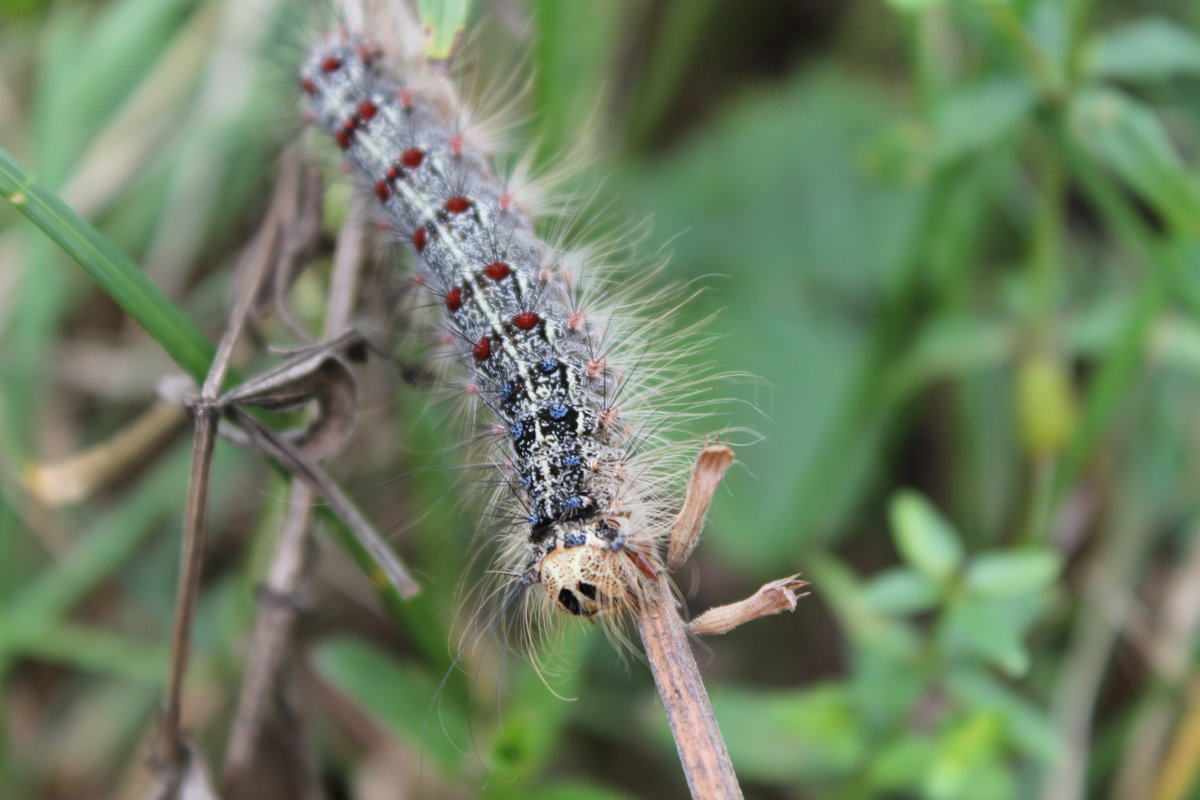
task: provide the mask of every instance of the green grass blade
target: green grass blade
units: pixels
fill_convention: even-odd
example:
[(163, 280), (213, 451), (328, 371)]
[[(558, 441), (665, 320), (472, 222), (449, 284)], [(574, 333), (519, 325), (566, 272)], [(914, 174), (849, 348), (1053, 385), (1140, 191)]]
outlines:
[(40, 228), (89, 274), (105, 292), (133, 318), (166, 352), (174, 361), (198, 382), (203, 381), (215, 349), (207, 338), (145, 275), (132, 261), (118, 250), (4, 150), (0, 147), (0, 194)]

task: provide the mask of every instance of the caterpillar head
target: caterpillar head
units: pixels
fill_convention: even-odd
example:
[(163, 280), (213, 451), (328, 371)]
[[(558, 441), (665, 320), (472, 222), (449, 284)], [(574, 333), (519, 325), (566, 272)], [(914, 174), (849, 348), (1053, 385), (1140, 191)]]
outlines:
[(629, 555), (622, 549), (613, 547), (593, 534), (585, 535), (577, 532), (558, 537), (559, 544), (542, 558), (540, 566), (540, 581), (552, 605), (560, 610), (578, 616), (592, 617), (606, 614), (627, 604), (636, 579), (631, 574)]

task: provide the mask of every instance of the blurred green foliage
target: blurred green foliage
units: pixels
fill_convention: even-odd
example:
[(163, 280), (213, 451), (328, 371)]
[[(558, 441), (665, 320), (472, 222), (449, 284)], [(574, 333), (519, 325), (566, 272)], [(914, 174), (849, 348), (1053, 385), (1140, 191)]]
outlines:
[[(705, 288), (680, 324), (717, 312), (715, 343), (696, 359), (755, 377), (723, 380), (707, 395), (723, 402), (711, 425), (758, 432), (719, 496), (692, 574), (678, 576), (695, 611), (748, 594), (763, 582), (800, 569), (814, 586), (798, 610), (706, 642), (701, 665), (747, 796), (776, 798), (1198, 798), (1196, 583), (1200, 581), (1195, 404), (1200, 390), (1200, 7), (1164, 0), (903, 0), (785, 4), (681, 0), (522, 3), (476, 4), (478, 70), (503, 75), (527, 52), (529, 117), (515, 133), (549, 167), (581, 137), (599, 152), (579, 182), (621, 230), (651, 221), (638, 253), (671, 252), (667, 277)], [(485, 565), (471, 564), (481, 493), (459, 474), (452, 412), (378, 363), (365, 374), (360, 440), (337, 460), (336, 473), (420, 573), (425, 593), (393, 614), (375, 608), (370, 584), (325, 536), (298, 643), (305, 729), (334, 796), (355, 796), (375, 768), (418, 795), (579, 799), (684, 795), (672, 744), (643, 665), (623, 662), (597, 632), (569, 629), (538, 671), (483, 644), (460, 649), (459, 598)], [(34, 228), (5, 206), (0, 217), (0, 784), (11, 797), (130, 796), (162, 690), (187, 464), (184, 440), (85, 504), (40, 508), (21, 483), (28, 465), (104, 440), (138, 413), (172, 363)], [(281, 0), (42, 2), (0, 2), (0, 143), (125, 252), (211, 337), (222, 329), (234, 257), (260, 217), (277, 150), (299, 130), (291, 74), (315, 26)], [(284, 511), (285, 485), (251, 457), (221, 445), (210, 504), (213, 535), (195, 637), (188, 723), (213, 764), (220, 764), (262, 579)], [(319, 318), (326, 264), (295, 289), (298, 319)], [(421, 3), (430, 15), (454, 19), (463, 3)], [(278, 323), (266, 322), (265, 339), (287, 341)], [(331, 223), (348, 192), (331, 191)]]

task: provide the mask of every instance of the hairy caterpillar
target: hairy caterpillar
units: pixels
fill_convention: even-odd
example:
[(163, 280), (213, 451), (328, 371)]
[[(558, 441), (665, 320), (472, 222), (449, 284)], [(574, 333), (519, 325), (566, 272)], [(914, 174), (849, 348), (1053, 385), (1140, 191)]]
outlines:
[(662, 374), (663, 361), (646, 360), (637, 333), (619, 334), (620, 321), (586, 303), (569, 264), (573, 258), (540, 238), (521, 192), (498, 175), (488, 155), (461, 125), (462, 116), (430, 77), (418, 70), (403, 79), (386, 70), (382, 53), (362, 34), (340, 31), (327, 35), (311, 50), (299, 74), (314, 125), (331, 136), (356, 174), (370, 188), (392, 232), (417, 255), (418, 277), (440, 307), (456, 359), (470, 378), (471, 391), (497, 422), (508, 501), (522, 512), (504, 536), (504, 572), (512, 581), (502, 592), (512, 598), (536, 594), (535, 608), (554, 608), (575, 616), (602, 617), (637, 602), (646, 583), (662, 569), (661, 549), (673, 514), (670, 493), (653, 475), (668, 471), (668, 456), (650, 456), (657, 428), (635, 426), (625, 408), (643, 388), (616, 367), (622, 342), (641, 375)]

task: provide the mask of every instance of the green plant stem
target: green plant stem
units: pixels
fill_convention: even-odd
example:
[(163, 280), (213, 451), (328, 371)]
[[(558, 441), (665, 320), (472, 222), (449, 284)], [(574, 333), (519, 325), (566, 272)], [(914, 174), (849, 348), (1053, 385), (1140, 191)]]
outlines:
[(1062, 160), (1051, 144), (1039, 138), (1036, 142), (1037, 165), (1040, 178), (1039, 196), (1029, 263), (1029, 279), (1031, 290), (1031, 301), (1028, 335), (1033, 348), (1049, 347), (1054, 317), (1054, 293), (1062, 259), (1063, 210), (1065, 197), (1065, 178)]
[(1150, 324), (1165, 305), (1178, 268), (1173, 255), (1154, 238), (1110, 180), (1075, 142), (1063, 121), (1059, 120), (1053, 128), (1057, 148), (1086, 193), (1109, 223), (1135, 250), (1137, 255), (1150, 266), (1150, 273), (1142, 285), (1117, 338), (1117, 344), (1105, 359), (1087, 391), (1080, 419), (1051, 478), (1049, 502), (1043, 504), (1041, 517), (1030, 527), (1040, 536), (1047, 531), (1053, 515), (1080, 471), (1136, 374), (1145, 346)]

